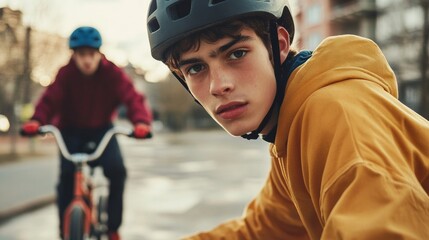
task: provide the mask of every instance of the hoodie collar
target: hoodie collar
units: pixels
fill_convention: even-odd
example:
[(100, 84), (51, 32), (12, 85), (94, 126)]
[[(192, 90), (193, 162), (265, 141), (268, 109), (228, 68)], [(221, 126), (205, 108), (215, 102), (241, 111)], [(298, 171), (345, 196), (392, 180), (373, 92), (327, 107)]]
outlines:
[[(293, 71), (304, 63), (311, 57), (312, 53), (311, 51), (302, 51), (292, 58), (287, 59), (283, 65), (282, 66), (282, 81), (286, 86), (288, 81), (288, 80)], [(277, 125), (266, 135), (262, 136), (263, 140), (270, 143), (274, 143), (275, 137), (276, 137)], [(285, 89), (282, 90), (284, 91), (280, 91), (281, 96), (279, 97), (280, 101), (282, 101), (284, 97), (285, 91)], [(277, 103), (273, 103), (279, 105), (278, 109), (281, 105), (281, 102)]]

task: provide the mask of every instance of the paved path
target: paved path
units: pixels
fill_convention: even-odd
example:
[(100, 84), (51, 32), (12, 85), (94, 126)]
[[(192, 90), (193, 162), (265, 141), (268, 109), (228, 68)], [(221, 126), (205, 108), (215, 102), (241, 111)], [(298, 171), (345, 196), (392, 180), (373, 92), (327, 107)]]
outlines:
[(2, 196), (0, 199), (0, 221), (4, 220), (23, 212), (45, 204), (50, 203), (54, 200), (54, 191), (57, 174), (57, 169), (56, 162), (51, 159), (44, 160), (40, 159), (34, 159), (34, 161), (28, 161), (5, 165), (0, 168), (0, 191)]
[(20, 157), (14, 161), (4, 162), (0, 163), (0, 223), (9, 219), (9, 218), (33, 209), (54, 202), (54, 192), (58, 171), (56, 152), (56, 148), (51, 138), (46, 139), (37, 139), (36, 146), (38, 148), (33, 155), (28, 153), (28, 140), (21, 140), (19, 145)]
[[(221, 131), (212, 131), (208, 132), (191, 132), (176, 134), (164, 134), (156, 135), (154, 139), (146, 141), (140, 141), (132, 139), (120, 138), (128, 170), (128, 178), (125, 196), (125, 205), (124, 220), (121, 229), (121, 233), (126, 240), (170, 240), (199, 231), (211, 229), (223, 221), (240, 216), (245, 206), (259, 191), (265, 180), (269, 167), (268, 147), (266, 143), (259, 141), (249, 141), (238, 138), (234, 138)], [(0, 226), (0, 240), (53, 239), (57, 239), (58, 232), (56, 228), (58, 224), (56, 208), (53, 204), (36, 211), (22, 215), (6, 222)]]

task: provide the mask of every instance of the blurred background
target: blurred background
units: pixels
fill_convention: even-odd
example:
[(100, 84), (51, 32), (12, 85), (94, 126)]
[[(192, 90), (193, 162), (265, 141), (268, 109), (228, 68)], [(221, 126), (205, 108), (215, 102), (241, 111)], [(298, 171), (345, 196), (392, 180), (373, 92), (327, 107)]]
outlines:
[[(260, 140), (246, 146), (222, 132), (205, 112), (189, 95), (163, 65), (151, 58), (145, 23), (149, 0), (0, 0), (0, 180), (0, 239), (27, 239), (14, 233), (23, 223), (19, 221), (12, 227), (10, 219), (41, 206), (52, 206), (54, 185), (56, 178), (56, 154), (54, 141), (48, 138), (40, 139), (24, 139), (18, 136), (19, 125), (33, 114), (35, 102), (45, 88), (51, 84), (59, 68), (68, 62), (71, 54), (67, 44), (69, 34), (77, 27), (84, 25), (94, 26), (100, 30), (104, 42), (101, 51), (130, 75), (138, 89), (146, 94), (153, 109), (156, 120), (154, 128), (159, 137), (146, 143), (138, 143), (128, 140), (122, 140), (126, 154), (130, 159), (130, 165), (146, 160), (147, 165), (132, 175), (136, 178), (142, 175), (148, 185), (139, 185), (141, 191), (150, 193), (159, 186), (166, 192), (155, 192), (152, 197), (164, 199), (167, 209), (176, 209), (178, 220), (188, 213), (195, 217), (195, 206), (207, 200), (204, 196), (216, 186), (217, 196), (224, 194), (229, 196), (217, 213), (199, 217), (206, 219), (216, 215), (212, 220), (193, 228), (194, 222), (189, 222), (188, 228), (181, 223), (180, 232), (178, 227), (156, 225), (146, 222), (145, 233), (135, 232), (136, 239), (172, 239), (180, 234), (213, 226), (220, 220), (236, 216), (262, 185), (268, 169), (267, 145)], [(428, 40), (429, 36), (428, 0), (291, 0), (296, 21), (297, 37), (294, 44), (297, 49), (313, 49), (327, 36), (349, 33), (373, 39), (381, 48), (397, 77), (402, 102), (429, 120)], [(34, 175), (35, 181), (27, 179), (20, 185), (11, 179), (20, 178), (37, 168), (46, 178), (35, 187), (39, 175)], [(175, 203), (169, 204), (166, 195), (175, 194), (187, 204), (185, 210), (177, 211), (181, 207)], [(179, 178), (188, 180), (181, 185), (186, 193), (171, 191), (171, 183)], [(231, 164), (231, 161), (243, 161), (253, 167), (253, 171), (244, 171), (239, 164)], [(142, 211), (153, 216), (160, 216), (159, 208), (146, 207)], [(190, 173), (201, 172), (196, 179), (200, 184), (196, 189), (189, 180), (195, 180)], [(182, 149), (180, 153), (172, 157), (165, 149)], [(240, 187), (246, 179), (255, 184), (247, 188)], [(159, 170), (162, 166), (175, 166), (176, 171)], [(55, 211), (48, 207), (47, 212), (55, 222)], [(229, 153), (227, 148), (240, 149), (238, 154)], [(119, 110), (119, 122), (124, 116), (125, 108)], [(138, 149), (146, 149), (150, 154), (137, 154)], [(30, 212), (24, 218), (38, 217), (35, 212)], [(157, 237), (143, 234), (159, 231)], [(177, 231), (166, 235), (166, 228)], [(233, 190), (234, 185), (246, 192)], [(223, 151), (212, 151), (214, 145)], [(206, 160), (198, 163), (196, 156)], [(40, 165), (23, 166), (29, 162)], [(231, 211), (231, 206), (238, 206), (235, 211)], [(264, 149), (259, 156), (256, 150)], [(5, 201), (6, 194), (12, 197)], [(143, 199), (150, 196), (138, 195)], [(28, 184), (32, 191), (26, 189)]]

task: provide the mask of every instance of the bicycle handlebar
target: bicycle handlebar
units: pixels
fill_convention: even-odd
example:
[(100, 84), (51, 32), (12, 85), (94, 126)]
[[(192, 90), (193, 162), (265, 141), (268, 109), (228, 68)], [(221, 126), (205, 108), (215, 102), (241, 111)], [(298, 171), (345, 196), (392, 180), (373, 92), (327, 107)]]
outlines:
[[(81, 163), (95, 160), (95, 159), (99, 158), (104, 151), (112, 137), (117, 134), (127, 135), (125, 136), (133, 137), (134, 133), (131, 129), (123, 127), (116, 126), (108, 130), (103, 137), (94, 152), (90, 154), (84, 153), (78, 153), (70, 154), (65, 144), (61, 133), (58, 128), (52, 125), (45, 125), (40, 127), (39, 128), (39, 134), (44, 134), (51, 133), (55, 138), (60, 151), (65, 158), (73, 162), (77, 163)], [(150, 138), (153, 135), (149, 134), (146, 138)]]

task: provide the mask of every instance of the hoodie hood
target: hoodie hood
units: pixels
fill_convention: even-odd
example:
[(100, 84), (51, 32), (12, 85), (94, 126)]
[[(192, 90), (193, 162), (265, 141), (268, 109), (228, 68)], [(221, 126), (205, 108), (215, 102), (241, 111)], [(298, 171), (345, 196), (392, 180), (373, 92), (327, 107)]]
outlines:
[(294, 70), (289, 78), (288, 84), (286, 88), (285, 96), (281, 106), (275, 142), (284, 144), (276, 144), (275, 151), (279, 157), (285, 154), (285, 143), (288, 137), (291, 125), (298, 111), (308, 97), (316, 91), (329, 85), (344, 81), (354, 80), (369, 81), (377, 84), (394, 97), (398, 99), (398, 91), (396, 78), (392, 70), (383, 54), (377, 45), (372, 41), (368, 39), (352, 35), (343, 35), (341, 36), (329, 37), (320, 44), (313, 53), (312, 57), (299, 67)]

